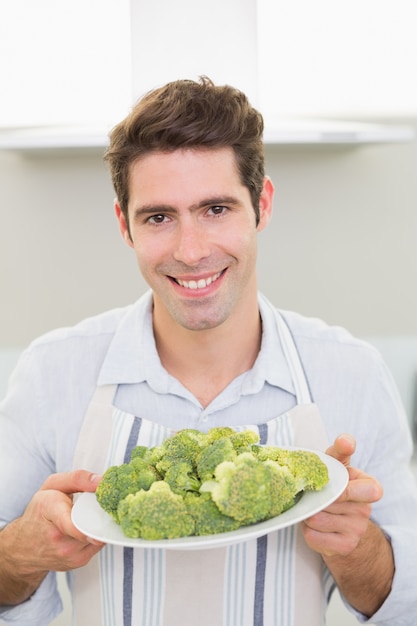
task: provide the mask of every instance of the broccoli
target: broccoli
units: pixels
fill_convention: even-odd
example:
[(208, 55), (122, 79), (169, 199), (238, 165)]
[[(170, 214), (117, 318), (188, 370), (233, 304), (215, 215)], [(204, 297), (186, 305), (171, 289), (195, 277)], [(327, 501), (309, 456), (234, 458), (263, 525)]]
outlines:
[(195, 524), (194, 534), (198, 536), (214, 534), (235, 530), (241, 526), (240, 522), (222, 513), (212, 499), (210, 493), (205, 493), (199, 494), (195, 492), (187, 492), (184, 497), (184, 501), (190, 514), (194, 520)]
[(130, 462), (119, 466), (112, 466), (105, 473), (95, 493), (99, 504), (121, 527), (126, 536), (148, 539), (163, 539), (220, 533), (276, 517), (293, 506), (304, 490), (321, 490), (329, 480), (327, 466), (315, 452), (259, 445), (259, 434), (250, 430), (236, 431), (228, 427), (214, 427), (206, 434), (193, 429), (183, 429), (157, 446), (150, 448), (138, 445), (133, 449)]
[(174, 493), (182, 495), (189, 491), (199, 491), (201, 484), (201, 482), (195, 473), (191, 464), (185, 461), (178, 461), (180, 462), (170, 465), (164, 476), (164, 481), (168, 483)]
[(303, 450), (299, 450), (283, 449), (271, 446), (260, 447), (257, 451), (257, 459), (264, 460), (270, 459), (282, 466), (286, 466), (296, 479), (296, 488), (298, 492), (309, 490), (321, 490), (327, 483), (329, 479), (327, 466), (322, 462), (320, 458), (315, 452)]
[(183, 460), (191, 463), (194, 469), (197, 456), (206, 443), (206, 434), (194, 429), (182, 429), (162, 443), (160, 447), (161, 451), (161, 455), (159, 459), (156, 463), (156, 468), (163, 474), (168, 470), (171, 465)]
[(164, 481), (158, 481), (153, 483), (147, 491), (141, 490), (129, 495), (120, 502), (118, 508), (118, 516), (123, 533), (128, 537), (152, 540), (171, 539), (188, 536), (194, 534), (194, 522), (182, 497), (173, 493), (169, 485)]
[(243, 525), (252, 524), (267, 519), (271, 506), (271, 481), (269, 468), (251, 453), (246, 452), (237, 456), (235, 461), (224, 461), (215, 469), (215, 481), (206, 481), (201, 488), (202, 493), (208, 491), (221, 512), (237, 520)]
[(297, 489), (296, 480), (288, 468), (268, 459), (263, 464), (268, 469), (269, 475), (269, 479), (268, 483), (270, 487), (270, 505), (267, 518), (275, 517), (292, 507), (296, 503)]
[(131, 453), (131, 461), (135, 458), (139, 458), (144, 459), (149, 453), (149, 449), (147, 446), (139, 445), (135, 447), (134, 447)]
[(258, 443), (260, 438), (258, 433), (254, 431), (250, 430), (245, 430), (240, 432), (236, 432), (230, 435), (230, 439), (235, 449), (239, 454), (245, 452), (251, 452), (253, 445)]
[(213, 479), (216, 467), (223, 461), (231, 461), (236, 458), (237, 454), (230, 437), (222, 437), (224, 438), (214, 439), (212, 443), (203, 448), (196, 459), (196, 463), (197, 473), (202, 482), (204, 481)]
[(133, 448), (131, 455), (131, 460), (132, 460), (138, 457), (143, 459), (148, 464), (156, 467), (157, 462), (160, 460), (164, 453), (164, 450), (162, 446), (156, 446), (149, 448), (140, 445)]
[(236, 432), (233, 428), (229, 427), (214, 427), (209, 429), (207, 433), (207, 444), (210, 444), (216, 440), (221, 438), (228, 437)]
[(130, 463), (123, 463), (123, 465), (114, 465), (110, 467), (104, 472), (103, 477), (96, 490), (96, 498), (101, 507), (118, 522), (117, 509), (120, 500), (124, 498), (130, 493), (134, 493), (140, 489), (149, 489), (152, 483), (161, 478), (155, 468), (137, 457)]

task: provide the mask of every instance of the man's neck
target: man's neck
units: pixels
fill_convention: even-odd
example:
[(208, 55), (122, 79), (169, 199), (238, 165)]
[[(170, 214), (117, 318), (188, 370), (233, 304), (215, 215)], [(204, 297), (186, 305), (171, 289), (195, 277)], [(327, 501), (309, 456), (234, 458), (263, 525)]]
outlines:
[(251, 369), (258, 355), (261, 343), (262, 327), (257, 301), (251, 309), (247, 308), (217, 327), (200, 331), (188, 330), (180, 326), (171, 318), (164, 323), (154, 325), (156, 345), (162, 364), (169, 373), (180, 381), (200, 402), (203, 406), (207, 406), (231, 381), (241, 374)]

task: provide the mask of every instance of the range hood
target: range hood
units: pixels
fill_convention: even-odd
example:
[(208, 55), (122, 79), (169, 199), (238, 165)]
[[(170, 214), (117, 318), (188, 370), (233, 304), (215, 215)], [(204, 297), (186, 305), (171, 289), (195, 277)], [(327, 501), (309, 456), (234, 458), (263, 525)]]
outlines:
[[(209, 75), (217, 84), (229, 83), (237, 86), (247, 94), (250, 100), (265, 116), (264, 140), (267, 145), (299, 145), (322, 144), (356, 145), (372, 143), (389, 143), (410, 141), (414, 139), (413, 129), (395, 122), (384, 124), (363, 122), (332, 119), (313, 119), (281, 117), (275, 113), (279, 95), (289, 87), (281, 83), (273, 38), (269, 38), (268, 54), (265, 53), (265, 21), (270, 16), (271, 0), (213, 0), (209, 3), (199, 3), (194, 0), (178, 0), (174, 3), (158, 0), (146, 3), (129, 0), (124, 4), (113, 1), (108, 16), (120, 6), (113, 16), (108, 34), (101, 16), (102, 37), (112, 37), (115, 30), (121, 34), (119, 70), (109, 75), (88, 57), (91, 47), (91, 33), (78, 39), (84, 44), (84, 57), (70, 65), (78, 68), (73, 81), (80, 77), (81, 108), (92, 101), (93, 112), (82, 109), (82, 120), (95, 120), (94, 114), (104, 108), (113, 94), (125, 111), (145, 92), (168, 81), (183, 77), (197, 78), (201, 74)], [(0, 127), (0, 149), (27, 153), (93, 151), (102, 153), (107, 144), (109, 128), (88, 123), (59, 126), (55, 125), (30, 126), (33, 120), (25, 125)], [(266, 84), (279, 86), (278, 95), (264, 104)], [(86, 23), (97, 23), (98, 16), (87, 12)], [(47, 97), (46, 88), (52, 81), (43, 80), (45, 91), (38, 89), (38, 93)], [(112, 120), (114, 116), (107, 110), (100, 119)], [(44, 39), (49, 42), (50, 28), (45, 26)], [(70, 29), (73, 42), (77, 22)], [(59, 109), (59, 100), (53, 100), (55, 108)], [(77, 6), (86, 6), (81, 0), (77, 0)], [(41, 71), (43, 65), (39, 63), (35, 72)], [(104, 81), (106, 89), (101, 91), (102, 86), (100, 81)], [(97, 94), (108, 94), (100, 99)], [(125, 92), (119, 84), (126, 85)]]
[[(275, 120), (265, 120), (264, 141), (266, 145), (310, 145), (314, 144), (341, 145), (359, 145), (363, 144), (407, 142), (414, 140), (414, 132), (412, 128), (404, 125), (367, 123), (352, 121), (312, 119), (297, 119), (282, 118)], [(101, 128), (90, 126), (69, 126), (45, 126), (10, 128), (0, 129), (0, 150), (14, 151), (28, 153), (71, 152), (78, 151), (103, 152), (107, 145), (109, 128)]]

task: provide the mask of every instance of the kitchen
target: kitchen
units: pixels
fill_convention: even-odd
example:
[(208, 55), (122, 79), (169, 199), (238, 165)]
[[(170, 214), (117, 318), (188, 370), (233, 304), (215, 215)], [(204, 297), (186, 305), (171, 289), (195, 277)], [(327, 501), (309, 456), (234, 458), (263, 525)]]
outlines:
[[(348, 135), (344, 125), (305, 124), (306, 111), (298, 111), (297, 125), (271, 126), (266, 151), (268, 172), (277, 186), (275, 214), (270, 227), (260, 235), (259, 256), (260, 288), (282, 308), (293, 309), (348, 328), (351, 332), (374, 343), (387, 360), (399, 387), (411, 423), (416, 414), (417, 344), (417, 300), (414, 291), (417, 280), (417, 252), (415, 247), (417, 191), (417, 147), (413, 132), (417, 133), (417, 112), (416, 93), (410, 94), (403, 109), (385, 108), (383, 99), (377, 111), (370, 105), (343, 111), (334, 104), (335, 112), (321, 110), (321, 116), (353, 120), (355, 129)], [(26, 133), (22, 147), (20, 135), (5, 133), (3, 146), (13, 146), (0, 151), (3, 227), (0, 232), (0, 271), (3, 294), (0, 321), (0, 371), (3, 392), (6, 378), (22, 349), (36, 336), (56, 326), (67, 325), (105, 309), (130, 303), (145, 290), (132, 256), (120, 238), (113, 215), (113, 192), (102, 156), (102, 135), (95, 146), (98, 133), (95, 126), (92, 133), (81, 133), (77, 144), (70, 149), (62, 133), (52, 148), (46, 148), (48, 134)], [(247, 55), (238, 74), (248, 91), (253, 89), (247, 76), (254, 70)], [(345, 614), (338, 611), (327, 623), (342, 626)], [(371, 141), (367, 140), (368, 122), (379, 135)], [(146, 29), (142, 28), (140, 45), (147, 46)], [(310, 116), (317, 118), (318, 102), (311, 106)], [(163, 73), (155, 74), (156, 83), (165, 81)], [(147, 61), (149, 75), (154, 71), (153, 64)], [(153, 20), (158, 4), (152, 3)], [(249, 17), (253, 4), (246, 2)], [(241, 26), (250, 29), (249, 19)]]

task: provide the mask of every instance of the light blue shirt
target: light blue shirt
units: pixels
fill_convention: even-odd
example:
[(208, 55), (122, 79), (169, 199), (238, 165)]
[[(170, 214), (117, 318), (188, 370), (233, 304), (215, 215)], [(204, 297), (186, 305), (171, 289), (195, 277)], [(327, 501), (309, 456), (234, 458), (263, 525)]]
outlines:
[[(74, 451), (82, 421), (97, 384), (118, 384), (114, 403), (117, 408), (175, 429), (192, 427), (203, 430), (218, 425), (235, 425), (263, 423), (286, 412), (295, 405), (295, 392), (278, 336), (273, 307), (261, 294), (259, 300), (263, 329), (261, 350), (252, 369), (238, 377), (206, 407), (202, 407), (198, 400), (162, 367), (156, 350), (152, 330), (152, 296), (148, 292), (135, 304), (85, 320), (75, 327), (56, 330), (34, 341), (22, 356), (11, 378), (7, 395), (0, 407), (0, 523), (4, 524), (20, 515), (34, 493), (51, 472), (71, 471)], [(387, 600), (371, 621), (374, 625), (413, 625), (417, 614), (417, 490), (409, 467), (412, 445), (407, 419), (391, 376), (376, 350), (339, 327), (330, 327), (318, 320), (283, 311), (283, 315), (291, 330), (304, 368), (314, 402), (318, 405), (330, 443), (342, 432), (350, 432), (357, 440), (357, 450), (351, 463), (379, 479), (384, 488), (384, 498), (373, 507), (373, 519), (383, 528), (393, 545), (396, 567), (393, 589)], [(20, 624), (45, 624), (59, 609), (52, 573), (29, 601), (17, 607), (0, 611), (1, 620), (13, 619)]]

